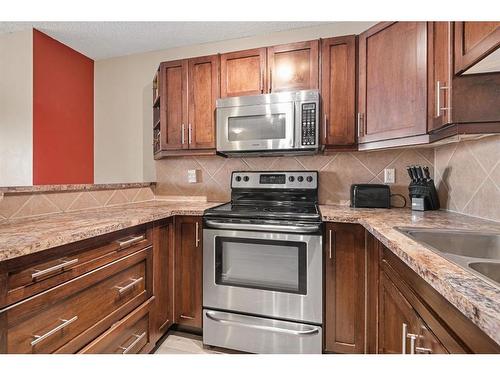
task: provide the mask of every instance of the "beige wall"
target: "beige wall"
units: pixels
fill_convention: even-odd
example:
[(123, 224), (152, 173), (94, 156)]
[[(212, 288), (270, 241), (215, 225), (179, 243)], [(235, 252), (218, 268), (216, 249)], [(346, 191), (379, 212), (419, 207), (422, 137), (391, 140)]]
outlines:
[(442, 208), (469, 215), (493, 220), (500, 221), (500, 135), (482, 138), (480, 140), (461, 142), (435, 148), (435, 177)]
[[(413, 164), (430, 167), (433, 174), (434, 150), (429, 148), (422, 149), (402, 149), (381, 151), (338, 153), (331, 156), (273, 157), (249, 158), (191, 157), (162, 159), (156, 162), (157, 178), (155, 195), (168, 195), (207, 196), (208, 200), (224, 202), (230, 200), (230, 180), (231, 172), (237, 170), (319, 170), (319, 195), (320, 203), (346, 204), (349, 200), (350, 190), (350, 185), (354, 183), (383, 183), (384, 168), (396, 168), (396, 183), (391, 186), (391, 192), (402, 194), (407, 198), (409, 180), (406, 170), (406, 166)], [(191, 184), (187, 182), (187, 169), (198, 169), (199, 183)], [(394, 198), (393, 205), (402, 205), (402, 199)]]
[(151, 107), (152, 85), (151, 81), (160, 62), (170, 60), (199, 56), (271, 45), (327, 37), (360, 33), (375, 23), (369, 22), (337, 22), (331, 24), (274, 33), (252, 37), (171, 49), (102, 60), (95, 62), (95, 183), (136, 182), (155, 180), (155, 170), (152, 155), (152, 111)]
[(32, 96), (32, 29), (24, 31), (0, 35), (0, 186), (32, 185), (32, 159), (33, 155), (32, 136), (32, 119), (33, 115)]

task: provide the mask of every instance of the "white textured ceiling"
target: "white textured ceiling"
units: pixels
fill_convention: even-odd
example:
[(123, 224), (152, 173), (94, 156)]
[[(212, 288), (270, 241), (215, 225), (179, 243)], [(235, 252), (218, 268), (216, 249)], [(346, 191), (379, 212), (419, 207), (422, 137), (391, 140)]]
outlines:
[(0, 34), (3, 33), (23, 30), (32, 27), (41, 31), (91, 58), (96, 60), (125, 55), (150, 51), (197, 44), (245, 37), (323, 24), (326, 22), (0, 22)]

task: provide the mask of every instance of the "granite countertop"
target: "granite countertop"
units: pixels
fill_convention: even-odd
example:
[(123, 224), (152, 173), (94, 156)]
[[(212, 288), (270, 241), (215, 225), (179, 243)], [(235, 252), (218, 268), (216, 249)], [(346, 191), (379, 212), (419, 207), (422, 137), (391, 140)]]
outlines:
[(130, 227), (176, 215), (202, 215), (205, 209), (215, 206), (221, 203), (189, 201), (170, 201), (154, 200), (117, 206), (50, 215), (23, 219), (7, 220), (0, 223), (0, 262), (17, 257), (31, 254), (55, 247)]
[(372, 234), (460, 311), (500, 345), (500, 287), (485, 281), (474, 274), (449, 261), (426, 247), (406, 236), (393, 227), (406, 227), (447, 228), (461, 229), (500, 233), (500, 223), (475, 218), (445, 211), (431, 211), (415, 213), (408, 209), (355, 209), (345, 206), (339, 206), (319, 205), (323, 221), (354, 223), (360, 223)]

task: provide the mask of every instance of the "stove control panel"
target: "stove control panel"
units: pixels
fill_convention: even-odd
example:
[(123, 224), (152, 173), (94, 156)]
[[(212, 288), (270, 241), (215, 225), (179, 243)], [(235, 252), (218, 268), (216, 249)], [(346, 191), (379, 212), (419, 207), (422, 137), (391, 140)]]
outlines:
[(232, 173), (231, 187), (234, 188), (257, 189), (317, 189), (318, 185), (318, 171), (284, 171), (262, 172), (254, 172), (238, 171)]

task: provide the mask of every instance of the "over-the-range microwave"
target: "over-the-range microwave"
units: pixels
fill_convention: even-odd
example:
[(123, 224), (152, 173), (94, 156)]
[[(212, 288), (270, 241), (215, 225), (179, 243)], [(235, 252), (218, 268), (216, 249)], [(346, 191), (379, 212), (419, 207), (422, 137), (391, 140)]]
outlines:
[(293, 154), (312, 154), (317, 152), (319, 147), (319, 102), (320, 96), (318, 90), (302, 90), (258, 95), (218, 99), (216, 103), (217, 129), (217, 152), (227, 156), (253, 156)]

